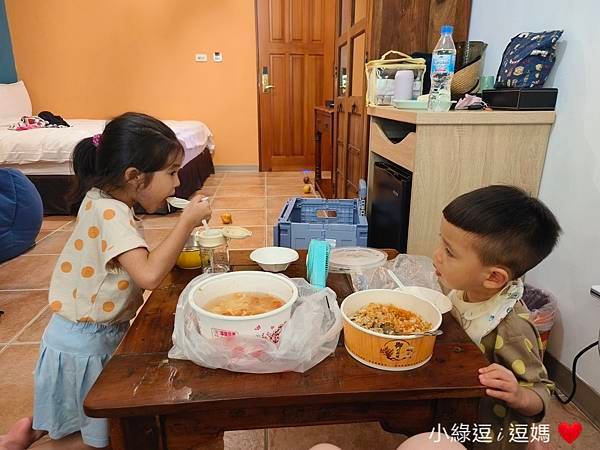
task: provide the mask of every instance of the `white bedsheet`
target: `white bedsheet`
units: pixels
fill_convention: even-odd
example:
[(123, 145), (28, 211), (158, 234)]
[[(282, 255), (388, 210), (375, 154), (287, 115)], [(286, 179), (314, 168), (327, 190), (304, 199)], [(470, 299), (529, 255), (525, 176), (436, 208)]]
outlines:
[[(63, 163), (69, 161), (75, 145), (82, 139), (102, 132), (107, 121), (103, 120), (77, 119), (64, 119), (72, 126), (68, 128), (43, 128), (20, 131), (8, 130), (8, 124), (17, 122), (18, 118), (13, 121), (1, 121), (0, 126), (0, 164), (20, 165), (40, 162)], [(186, 150), (209, 148), (212, 152), (214, 145), (212, 134), (206, 125), (198, 121), (173, 121), (167, 120), (163, 122), (171, 127)]]

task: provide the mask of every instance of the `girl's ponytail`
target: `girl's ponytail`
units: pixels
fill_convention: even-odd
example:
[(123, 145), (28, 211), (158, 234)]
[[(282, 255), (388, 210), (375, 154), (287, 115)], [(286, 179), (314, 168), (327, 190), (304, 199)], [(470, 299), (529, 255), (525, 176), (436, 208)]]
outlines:
[(78, 205), (85, 195), (88, 190), (93, 186), (97, 175), (96, 167), (97, 147), (94, 145), (92, 136), (81, 140), (74, 149), (72, 155), (72, 167), (74, 175), (74, 183), (68, 198), (73, 206)]

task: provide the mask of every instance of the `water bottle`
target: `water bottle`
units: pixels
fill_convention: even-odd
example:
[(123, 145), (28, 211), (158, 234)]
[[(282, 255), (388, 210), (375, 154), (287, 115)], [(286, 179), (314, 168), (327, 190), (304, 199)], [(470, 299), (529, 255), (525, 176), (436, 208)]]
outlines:
[(455, 69), (456, 49), (452, 37), (453, 27), (449, 25), (445, 25), (441, 27), (441, 36), (432, 54), (431, 71), (431, 89), (429, 94), (428, 111), (443, 112), (450, 110), (451, 100), (450, 90), (451, 86), (451, 80)]

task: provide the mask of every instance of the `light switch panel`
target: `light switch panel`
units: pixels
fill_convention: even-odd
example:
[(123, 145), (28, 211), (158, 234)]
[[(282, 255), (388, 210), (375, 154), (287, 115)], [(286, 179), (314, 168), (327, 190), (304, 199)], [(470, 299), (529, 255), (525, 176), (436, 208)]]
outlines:
[(206, 62), (208, 61), (208, 57), (207, 54), (203, 53), (198, 53), (196, 54), (195, 55), (195, 61), (198, 62)]

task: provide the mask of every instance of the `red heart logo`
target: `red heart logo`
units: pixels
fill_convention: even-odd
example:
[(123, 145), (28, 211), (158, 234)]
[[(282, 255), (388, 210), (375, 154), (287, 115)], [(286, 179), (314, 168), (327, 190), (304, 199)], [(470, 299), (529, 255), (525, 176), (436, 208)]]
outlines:
[(577, 422), (573, 422), (571, 425), (565, 422), (561, 422), (558, 427), (558, 431), (561, 436), (567, 443), (572, 444), (579, 436), (582, 431), (582, 427), (581, 423)]

